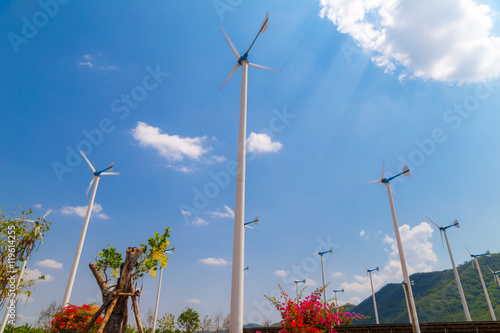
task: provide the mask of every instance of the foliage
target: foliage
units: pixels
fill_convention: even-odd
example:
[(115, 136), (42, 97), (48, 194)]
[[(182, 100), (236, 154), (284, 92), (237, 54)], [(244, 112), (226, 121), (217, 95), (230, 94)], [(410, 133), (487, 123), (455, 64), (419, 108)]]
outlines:
[(175, 317), (173, 314), (166, 313), (163, 317), (157, 320), (158, 325), (158, 329), (160, 333), (169, 333), (174, 331), (175, 327)]
[(218, 311), (218, 312), (214, 314), (212, 319), (213, 323), (213, 328), (215, 332), (219, 333), (219, 330), (221, 330), (223, 322), (223, 315), (222, 311)]
[(318, 333), (322, 332), (329, 333), (335, 333), (335, 327), (344, 324), (350, 324), (354, 318), (363, 318), (363, 316), (347, 312), (341, 307), (336, 307), (334, 302), (328, 303), (321, 302), (321, 297), (324, 287), (318, 289), (303, 300), (294, 301), (282, 290), (280, 285), (281, 293), (281, 298), (284, 298), (281, 302), (274, 297), (265, 297), (280, 311), (282, 318), (281, 324), (283, 333), (299, 333), (303, 332), (310, 333)]
[(222, 325), (222, 329), (229, 332), (230, 328), (230, 314), (226, 314), (228, 315), (224, 318)]
[(36, 328), (31, 326), (27, 324), (24, 324), (26, 325), (16, 327), (9, 325), (8, 324), (5, 328), (4, 333), (46, 333), (46, 330), (45, 330), (41, 328)]
[(51, 323), (56, 313), (60, 311), (61, 307), (58, 302), (54, 301), (52, 301), (46, 308), (42, 308), (42, 309), (38, 314), (37, 312), (38, 318), (36, 323), (38, 327), (39, 327), (46, 330), (50, 329), (52, 325)]
[(200, 323), (199, 314), (194, 310), (188, 307), (187, 307), (185, 311), (182, 312), (179, 316), (177, 320), (177, 322), (180, 328), (186, 333), (191, 333), (196, 332), (200, 325)]
[[(70, 305), (61, 309), (60, 311), (55, 314), (50, 331), (56, 333), (82, 332), (87, 324), (98, 310), (99, 308), (94, 304), (88, 305), (84, 304), (81, 306)], [(99, 325), (103, 318), (101, 315), (92, 326), (91, 330), (88, 332), (96, 332)]]
[[(0, 307), (3, 305), (7, 298), (11, 298), (23, 290), (28, 298), (31, 294), (31, 290), (36, 280), (23, 278), (20, 282), (18, 289), (10, 288), (15, 282), (20, 273), (24, 261), (28, 259), (33, 249), (43, 242), (43, 237), (50, 228), (51, 223), (39, 218), (34, 220), (35, 223), (29, 221), (33, 212), (31, 209), (17, 213), (12, 213), (10, 217), (6, 216), (1, 208), (0, 211), (0, 293)], [(43, 280), (46, 276), (40, 276), (37, 280)]]
[[(165, 252), (169, 244), (168, 237), (170, 237), (170, 228), (166, 227), (163, 235), (155, 232), (153, 237), (148, 238), (147, 244), (140, 244), (142, 248), (143, 252), (141, 259), (137, 262), (134, 274), (134, 279), (140, 278), (147, 272), (151, 278), (155, 277), (157, 269), (165, 268), (167, 265), (168, 259)], [(111, 270), (110, 274), (112, 278), (116, 279), (119, 273), (119, 269), (123, 261), (122, 255), (118, 252), (114, 246), (108, 245), (108, 248), (97, 253), (100, 258), (96, 262), (98, 270), (104, 274), (107, 284), (108, 280), (108, 271)]]
[(210, 332), (210, 331), (212, 327), (212, 319), (207, 315), (206, 315), (200, 325), (200, 331), (203, 332)]

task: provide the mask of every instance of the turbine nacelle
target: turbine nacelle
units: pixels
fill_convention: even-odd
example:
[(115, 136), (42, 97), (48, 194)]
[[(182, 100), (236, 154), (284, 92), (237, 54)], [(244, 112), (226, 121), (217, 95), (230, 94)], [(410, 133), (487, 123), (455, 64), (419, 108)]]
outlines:
[(368, 184), (377, 183), (389, 184), (392, 180), (400, 176), (400, 175), (404, 175), (405, 177), (409, 177), (410, 175), (410, 171), (408, 165), (407, 165), (403, 168), (402, 172), (391, 177), (387, 178), (385, 178), (384, 173), (385, 166), (385, 162), (383, 163), (382, 174), (382, 178), (378, 180), (370, 181), (369, 180)]
[(82, 155), (89, 166), (93, 173), (90, 183), (85, 194), (85, 196), (87, 196), (90, 189), (96, 178), (98, 178), (102, 175), (120, 175), (120, 172), (112, 172), (114, 162), (110, 162), (112, 163), (106, 168), (100, 171), (96, 171), (94, 167), (83, 152), (84, 151), (80, 150), (80, 154)]
[(444, 247), (443, 236), (443, 232), (446, 232), (447, 229), (453, 227), (460, 228), (460, 226), (458, 220), (456, 220), (452, 223), (446, 226), (441, 227), (439, 226), (432, 220), (428, 217), (426, 215), (426, 218), (430, 221), (440, 230), (440, 234), (443, 247)]

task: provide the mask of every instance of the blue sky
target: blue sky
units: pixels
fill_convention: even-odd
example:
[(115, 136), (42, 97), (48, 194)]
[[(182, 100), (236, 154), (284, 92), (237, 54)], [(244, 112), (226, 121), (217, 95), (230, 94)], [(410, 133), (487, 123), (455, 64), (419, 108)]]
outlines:
[[(0, 5), (1, 112), (0, 133), (1, 205), (6, 212), (32, 207), (38, 217), (51, 207), (52, 229), (27, 265), (32, 274), (48, 274), (48, 281), (38, 283), (28, 304), (20, 309), (20, 322), (32, 322), (36, 312), (53, 300), (62, 301), (88, 201), (84, 194), (92, 173), (75, 152), (82, 148), (97, 169), (104, 169), (112, 160), (121, 175), (102, 177), (96, 196), (95, 214), (91, 218), (71, 300), (75, 304), (99, 300), (99, 289), (87, 266), (108, 243), (122, 251), (171, 226), (171, 244), (177, 247), (164, 272), (159, 312), (177, 315), (189, 305), (203, 316), (229, 311), (235, 178), (231, 171), (236, 160), (239, 110), (240, 71), (221, 92), (218, 87), (236, 63), (233, 55), (217, 26), (222, 24), (240, 54), (246, 51), (269, 10), (269, 28), (258, 39), (248, 58), (254, 63), (284, 70), (282, 74), (250, 68), (248, 90), (248, 147), (246, 185), (246, 221), (260, 216), (259, 226), (246, 232), (245, 261), (251, 267), (245, 281), (245, 322), (278, 321), (278, 315), (262, 295), (276, 293), (279, 284), (294, 294), (292, 275), (307, 279), (309, 293), (322, 281), (318, 257), (308, 256), (321, 246), (335, 249), (325, 260), (329, 290), (345, 288), (339, 302), (358, 302), (371, 294), (363, 265), (382, 267), (374, 276), (376, 288), (402, 280), (397, 263), (392, 222), (385, 187), (366, 183), (380, 177), (383, 159), (389, 176), (409, 163), (412, 176), (392, 185), (399, 199), (395, 202), (410, 272), (449, 269), (449, 257), (427, 216), (443, 226), (458, 218), (462, 228), (448, 232), (457, 263), (469, 260), (464, 243), (474, 252), (498, 251), (499, 156), (497, 152), (500, 57), (498, 5), (491, 1), (363, 1), (334, 0), (282, 1), (183, 1), (113, 2), (54, 0), (23, 2), (8, 0)], [(140, 305), (142, 313), (154, 307), (157, 280), (144, 279)]]

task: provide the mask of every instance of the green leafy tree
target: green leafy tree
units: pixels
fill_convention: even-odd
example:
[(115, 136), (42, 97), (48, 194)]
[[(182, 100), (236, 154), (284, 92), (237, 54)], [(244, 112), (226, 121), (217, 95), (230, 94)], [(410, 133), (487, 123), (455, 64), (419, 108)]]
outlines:
[(174, 314), (166, 313), (163, 317), (157, 320), (159, 333), (170, 333), (174, 332), (175, 328), (175, 318)]
[(24, 261), (28, 259), (33, 250), (37, 248), (43, 241), (43, 237), (50, 228), (51, 223), (46, 221), (41, 218), (36, 218), (32, 222), (26, 221), (33, 219), (31, 208), (27, 211), (22, 210), (18, 213), (13, 213), (7, 217), (1, 208), (0, 210), (0, 303), (0, 308), (9, 299), (22, 292), (28, 297), (31, 295), (31, 289), (36, 281), (45, 279), (45, 276), (41, 276), (37, 279), (28, 279), (23, 276), (17, 289), (12, 287), (15, 283), (21, 271)]
[(187, 307), (185, 311), (182, 312), (179, 316), (177, 320), (179, 327), (186, 333), (192, 333), (196, 332), (200, 325), (200, 323), (199, 314), (194, 310), (188, 307)]

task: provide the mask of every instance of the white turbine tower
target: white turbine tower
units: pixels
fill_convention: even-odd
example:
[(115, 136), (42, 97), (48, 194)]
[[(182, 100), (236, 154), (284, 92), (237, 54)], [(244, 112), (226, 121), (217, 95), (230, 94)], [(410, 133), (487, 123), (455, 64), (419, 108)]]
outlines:
[(500, 288), (500, 277), (498, 276), (500, 273), (500, 271), (494, 271), (488, 266), (487, 266), (490, 271), (494, 274), (494, 278), (497, 282)]
[(459, 275), (457, 270), (449, 243), (446, 231), (449, 228), (453, 227), (460, 228), (458, 221), (456, 220), (452, 223), (446, 226), (440, 227), (433, 221), (428, 217), (427, 217), (440, 231), (441, 239), (444, 247), (443, 238), (443, 234), (446, 241), (449, 254), (450, 258), (453, 268), (457, 285), (460, 295), (465, 315), (467, 321), (471, 321), (471, 318), (461, 283)]
[[(159, 302), (161, 286), (163, 270), (163, 267), (161, 267), (160, 270), (159, 280), (158, 284), (156, 301), (155, 305), (155, 309), (154, 313), (152, 331), (150, 332), (155, 332), (157, 318)], [(173, 248), (167, 249), (166, 248), (165, 253), (169, 253), (174, 254), (175, 250), (175, 246), (171, 247)]]
[(467, 247), (466, 247), (471, 257), (472, 259), (473, 257), (472, 265), (474, 268), (474, 261), (476, 264), (477, 270), (481, 281), (484, 293), (486, 298), (490, 313), (491, 316), (493, 321), (496, 321), (496, 317), (491, 302), (485, 283), (483, 277), (477, 258), (483, 256), (491, 257), (491, 255), (489, 250), (482, 254), (476, 254), (478, 255), (471, 254), (471, 253)]
[(376, 320), (376, 324), (380, 324), (379, 323), (378, 311), (376, 301), (373, 284), (372, 277), (372, 272), (377, 271), (379, 271), (379, 266), (378, 266), (374, 269), (369, 269), (363, 264), (367, 272), (367, 275), (369, 275), (372, 293), (373, 302), (375, 315)]
[(72, 290), (73, 285), (77, 270), (79, 261), (83, 246), (88, 225), (93, 207), (95, 197), (99, 181), (101, 176), (108, 175), (119, 175), (119, 172), (113, 172), (113, 162), (111, 162), (110, 166), (100, 171), (96, 171), (96, 170), (82, 151), (80, 151), (81, 155), (82, 155), (89, 166), (93, 173), (90, 183), (88, 187), (85, 195), (87, 195), (94, 182), (94, 184), (86, 214), (75, 256), (66, 289), (62, 304), (62, 308), (68, 305)]
[(239, 131), (237, 163), (237, 176), (234, 225), (233, 250), (231, 295), (230, 318), (230, 333), (242, 333), (243, 329), (243, 302), (244, 280), (244, 229), (245, 197), (245, 171), (246, 149), (246, 127), (247, 105), (247, 82), (248, 66), (274, 71), (278, 70), (250, 63), (247, 60), (249, 52), (260, 34), (264, 32), (268, 26), (268, 13), (267, 13), (257, 35), (248, 49), (241, 57), (221, 25), (219, 27), (237, 60), (236, 64), (228, 76), (219, 88), (222, 90), (239, 68), (242, 67)]
[[(405, 282), (403, 281), (401, 284), (403, 288), (404, 292), (405, 300), (406, 306), (407, 304), (407, 309), (409, 317), (410, 324), (411, 322), (412, 324), (412, 319), (410, 309), (407, 295), (405, 286)], [(413, 280), (410, 283), (412, 287), (414, 285), (414, 281)]]
[(334, 294), (335, 302), (336, 302), (335, 306), (336, 306), (338, 312), (338, 304), (337, 293), (341, 293), (340, 292), (344, 293), (344, 289), (340, 289), (338, 290), (333, 290)]
[(296, 280), (293, 276), (291, 277), (295, 280), (294, 281), (296, 288), (296, 296), (297, 294), (296, 299), (297, 303), (299, 302), (299, 298), (298, 285), (300, 283), (304, 283), (304, 284), (306, 283), (305, 279), (301, 280)]
[(333, 251), (331, 247), (328, 251), (321, 251), (321, 244), (320, 242), (320, 247), (318, 252), (309, 254), (312, 255), (319, 255), (321, 258), (322, 275), (323, 289), (324, 302), (326, 305), (326, 292), (325, 283), (324, 264), (324, 260), (323, 255), (328, 253), (332, 254)]
[(390, 181), (401, 175), (408, 177), (410, 176), (410, 172), (408, 166), (404, 167), (401, 173), (398, 174), (389, 178), (384, 178), (384, 165), (382, 171), (382, 178), (379, 180), (372, 181), (368, 183), (381, 183), (385, 185), (387, 189), (388, 193), (394, 228), (395, 232), (398, 249), (402, 270), (402, 272), (405, 283), (406, 292), (408, 296), (411, 320), (413, 331), (415, 333), (421, 333), (416, 309), (411, 286), (405, 258), (402, 245), (397, 218), (394, 206), (392, 195), (392, 191), (390, 185)]
[[(24, 273), (29, 256), (33, 248), (34, 240), (29, 245), (26, 254), (25, 258), (23, 258), (23, 263), (19, 274), (16, 280), (15, 285), (15, 290), (17, 290)], [(43, 217), (35, 220), (23, 219), (19, 220), (22, 221), (32, 223), (36, 223), (37, 227), (35, 230), (35, 237), (39, 233), (40, 227), (39, 229), (38, 224), (46, 218), (52, 211), (52, 208), (45, 213)], [(10, 302), (6, 302), (5, 307), (6, 305), (6, 310), (0, 327), (0, 332), (3, 332), (6, 326), (8, 320), (9, 314), (9, 309), (7, 306)], [(15, 301), (16, 295), (15, 293), (11, 298), (11, 300)]]

